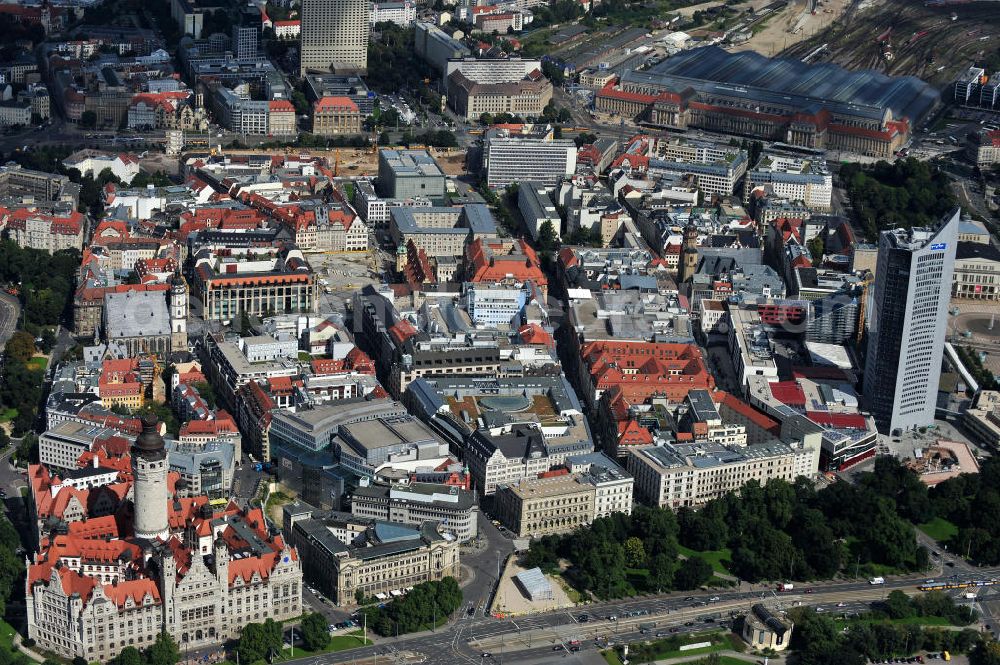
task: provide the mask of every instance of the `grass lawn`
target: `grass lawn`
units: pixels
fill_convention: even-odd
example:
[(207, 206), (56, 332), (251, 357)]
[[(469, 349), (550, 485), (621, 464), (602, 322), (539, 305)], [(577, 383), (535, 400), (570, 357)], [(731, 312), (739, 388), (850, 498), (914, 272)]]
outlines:
[(28, 362), (30, 369), (38, 371), (43, 371), (46, 369), (48, 361), (45, 357), (32, 357)]
[[(326, 653), (330, 653), (372, 644), (371, 638), (365, 641), (362, 635), (362, 631), (359, 630), (344, 634), (332, 636), (327, 648), (315, 651), (311, 651), (301, 646), (296, 646), (294, 650), (294, 659)], [(282, 660), (292, 660), (291, 649), (283, 649)]]
[(7, 408), (0, 411), (0, 422), (7, 422), (11, 421), (16, 418), (18, 414), (18, 410), (15, 408)]
[(13, 648), (13, 640), (16, 630), (11, 625), (0, 619), (0, 647), (10, 652)]
[(958, 533), (958, 527), (949, 521), (939, 517), (937, 517), (932, 520), (924, 524), (918, 525), (918, 528), (930, 537), (939, 542), (944, 542), (949, 540)]
[(609, 665), (623, 665), (616, 651), (612, 649), (606, 650), (601, 652), (601, 654)]
[[(668, 638), (653, 641), (647, 645), (632, 645), (637, 658), (651, 655), (655, 660), (713, 653), (717, 651), (728, 650), (736, 650), (742, 646), (735, 643), (730, 633), (712, 632), (687, 635), (679, 635)], [(681, 650), (680, 647), (709, 641), (711, 645), (698, 648)]]
[(569, 599), (574, 603), (579, 603), (584, 600), (584, 596), (577, 589), (573, 588), (569, 581), (560, 574), (556, 574), (554, 577)]
[(698, 556), (704, 559), (711, 564), (714, 572), (724, 574), (730, 574), (723, 561), (728, 561), (731, 557), (731, 550), (727, 548), (713, 551), (696, 551), (682, 546), (678, 546), (678, 551), (686, 557)]

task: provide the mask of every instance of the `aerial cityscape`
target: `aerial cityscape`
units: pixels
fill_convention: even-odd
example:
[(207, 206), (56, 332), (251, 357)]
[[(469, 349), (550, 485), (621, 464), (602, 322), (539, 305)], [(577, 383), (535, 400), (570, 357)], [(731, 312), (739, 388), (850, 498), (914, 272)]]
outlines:
[(867, 665), (871, 663), (1000, 664), (1000, 0), (0, 0), (0, 665), (421, 665), (676, 665)]

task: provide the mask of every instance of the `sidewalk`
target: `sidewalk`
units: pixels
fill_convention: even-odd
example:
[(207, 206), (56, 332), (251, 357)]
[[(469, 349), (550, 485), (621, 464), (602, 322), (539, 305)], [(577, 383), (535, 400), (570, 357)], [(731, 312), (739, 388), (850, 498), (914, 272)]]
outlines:
[(23, 645), (21, 636), (19, 633), (15, 633), (13, 640), (14, 645), (19, 651), (31, 659), (39, 663), (43, 662), (45, 658), (30, 648)]
[[(714, 652), (720, 656), (726, 657), (751, 663), (763, 662), (763, 657), (751, 655), (730, 650)], [(671, 665), (696, 661), (706, 659), (710, 654), (701, 654), (654, 661), (659, 665)], [(768, 663), (779, 665), (784, 662), (784, 658), (780, 655), (775, 657), (773, 656), (768, 659)]]

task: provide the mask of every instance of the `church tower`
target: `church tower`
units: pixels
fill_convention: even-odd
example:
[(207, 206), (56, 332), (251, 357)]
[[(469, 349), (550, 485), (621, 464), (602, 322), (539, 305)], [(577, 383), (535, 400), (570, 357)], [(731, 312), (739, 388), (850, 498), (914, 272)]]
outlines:
[(406, 247), (401, 244), (397, 247), (396, 254), (396, 272), (402, 274), (406, 267), (408, 262), (408, 253)]
[(131, 464), (134, 481), (133, 485), (134, 531), (137, 538), (151, 540), (158, 538), (166, 539), (169, 534), (168, 509), (168, 489), (167, 485), (168, 465), (164, 440), (158, 430), (158, 420), (154, 415), (148, 414), (142, 417), (142, 431), (131, 448)]
[(184, 351), (188, 349), (187, 325), (188, 309), (188, 288), (184, 279), (179, 273), (175, 273), (170, 282), (170, 314), (171, 336), (171, 351)]
[(689, 222), (684, 229), (684, 236), (679, 265), (678, 270), (678, 285), (690, 280), (697, 270), (698, 258), (698, 231), (694, 224)]

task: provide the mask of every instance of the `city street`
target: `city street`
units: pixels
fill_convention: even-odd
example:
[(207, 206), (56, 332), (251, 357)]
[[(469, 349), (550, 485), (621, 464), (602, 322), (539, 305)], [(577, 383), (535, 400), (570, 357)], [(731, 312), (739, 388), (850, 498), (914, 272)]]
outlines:
[[(872, 585), (863, 580), (820, 582), (798, 586), (793, 593), (777, 593), (767, 585), (752, 585), (750, 591), (727, 591), (684, 592), (590, 604), (578, 608), (504, 620), (463, 613), (451, 624), (436, 631), (379, 640), (374, 646), (288, 661), (313, 665), (350, 662), (356, 659), (387, 655), (390, 663), (402, 654), (421, 655), (439, 665), (488, 662), (499, 663), (516, 653), (516, 663), (553, 656), (553, 647), (579, 639), (582, 651), (598, 649), (593, 639), (603, 636), (616, 643), (650, 638), (640, 632), (640, 624), (656, 623), (654, 630), (680, 633), (709, 630), (726, 621), (731, 612), (743, 613), (756, 601), (767, 597), (783, 609), (801, 605), (814, 606), (832, 614), (850, 614), (866, 610), (871, 602), (885, 598), (890, 591), (898, 589), (911, 594), (920, 593), (916, 588), (927, 576), (923, 574), (887, 580), (884, 585)], [(1000, 569), (975, 569), (974, 579), (988, 579), (1000, 573)], [(559, 657), (571, 664), (576, 655), (562, 650)], [(625, 618), (625, 612), (648, 611), (648, 615)], [(581, 624), (578, 618), (585, 612), (590, 621)], [(708, 601), (714, 595), (720, 599), (714, 603)], [(621, 617), (613, 622), (609, 616)]]
[(20, 314), (20, 307), (17, 298), (6, 293), (0, 293), (0, 349), (12, 335), (15, 329), (18, 318)]

